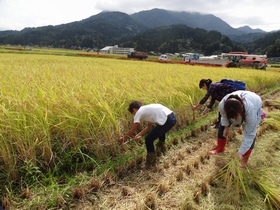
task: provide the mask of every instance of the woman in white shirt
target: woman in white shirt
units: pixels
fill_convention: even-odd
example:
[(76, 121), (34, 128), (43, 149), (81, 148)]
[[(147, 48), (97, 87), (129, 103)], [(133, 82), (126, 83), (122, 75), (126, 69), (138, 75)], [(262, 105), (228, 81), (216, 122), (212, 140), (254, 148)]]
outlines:
[[(141, 121), (147, 122), (147, 126), (131, 140), (136, 140), (140, 138), (147, 133), (149, 134), (145, 138), (145, 143), (147, 151), (146, 168), (150, 168), (156, 165), (156, 154), (155, 152), (154, 141), (159, 138), (159, 146), (163, 148), (165, 147), (164, 142), (165, 144), (166, 134), (176, 123), (176, 118), (172, 110), (160, 104), (154, 104), (142, 105), (142, 103), (138, 101), (134, 101), (130, 103), (128, 110), (130, 113), (134, 115), (134, 120), (133, 124), (131, 128), (127, 133), (127, 134), (119, 139), (119, 142), (122, 143), (132, 135), (134, 134)], [(156, 124), (156, 126), (152, 129), (152, 124)]]
[(218, 132), (218, 145), (216, 149), (209, 152), (212, 154), (223, 152), (225, 147), (230, 125), (237, 126), (241, 125), (243, 129), (243, 140), (241, 145), (238, 151), (238, 158), (239, 156), (241, 166), (246, 165), (255, 143), (257, 128), (261, 120), (262, 110), (262, 102), (261, 98), (257, 94), (250, 91), (236, 91), (226, 95), (219, 104), (219, 111), (221, 115), (221, 125)]

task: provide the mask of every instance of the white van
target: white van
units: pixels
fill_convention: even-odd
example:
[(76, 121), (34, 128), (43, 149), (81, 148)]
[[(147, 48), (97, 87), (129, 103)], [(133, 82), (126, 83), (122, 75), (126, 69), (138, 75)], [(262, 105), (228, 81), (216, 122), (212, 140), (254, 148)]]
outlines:
[(168, 58), (166, 54), (162, 54), (159, 58), (158, 60), (167, 60)]

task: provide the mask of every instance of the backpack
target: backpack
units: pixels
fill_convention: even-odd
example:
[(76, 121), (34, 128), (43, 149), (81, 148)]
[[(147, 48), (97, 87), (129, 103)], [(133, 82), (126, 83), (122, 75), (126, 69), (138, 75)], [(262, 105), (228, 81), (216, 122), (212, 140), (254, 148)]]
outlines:
[(223, 79), (219, 82), (228, 84), (230, 85), (234, 88), (238, 90), (246, 90), (246, 86), (245, 82), (239, 80)]

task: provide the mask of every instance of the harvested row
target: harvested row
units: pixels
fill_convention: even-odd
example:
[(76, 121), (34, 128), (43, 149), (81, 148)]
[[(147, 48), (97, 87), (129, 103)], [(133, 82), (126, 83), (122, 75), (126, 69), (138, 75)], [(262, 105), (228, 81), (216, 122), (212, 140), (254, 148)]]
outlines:
[[(242, 200), (239, 194), (235, 194), (235, 189), (230, 194), (226, 189), (225, 183), (221, 184), (215, 177), (226, 164), (229, 158), (234, 158), (236, 151), (242, 140), (242, 132), (240, 128), (232, 128), (225, 154), (210, 156), (209, 151), (216, 145), (216, 130), (208, 129), (198, 133), (196, 137), (191, 137), (187, 135), (187, 138), (181, 138), (181, 141), (169, 150), (166, 155), (159, 157), (159, 162), (156, 170), (148, 171), (140, 167), (136, 167), (125, 174), (112, 178), (114, 181), (109, 184), (105, 185), (94, 193), (95, 200), (92, 204), (86, 201), (77, 208), (85, 206), (89, 208), (104, 209), (204, 209), (237, 209), (249, 205), (246, 200)], [(268, 124), (264, 121), (258, 129), (258, 143), (250, 161), (250, 166), (253, 170), (257, 170), (257, 166), (260, 161), (265, 162), (267, 154), (260, 158), (258, 154), (265, 152), (266, 148), (262, 146), (263, 142), (268, 141), (267, 136), (274, 132)], [(252, 189), (249, 195), (261, 200), (261, 194), (257, 195), (258, 189)], [(270, 149), (270, 153), (280, 156), (279, 151), (277, 154), (277, 148)], [(262, 209), (266, 209), (266, 204), (257, 201), (256, 205), (261, 206)], [(269, 114), (270, 109), (266, 106), (263, 109)], [(272, 109), (277, 111), (277, 105)], [(273, 100), (275, 104), (278, 101)]]

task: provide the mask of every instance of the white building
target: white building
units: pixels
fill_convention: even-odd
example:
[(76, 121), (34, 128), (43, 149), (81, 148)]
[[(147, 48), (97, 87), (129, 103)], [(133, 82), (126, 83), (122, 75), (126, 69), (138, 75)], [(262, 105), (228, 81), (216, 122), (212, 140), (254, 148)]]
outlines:
[(134, 48), (119, 48), (118, 45), (114, 45), (116, 46), (107, 46), (101, 49), (100, 50), (101, 53), (114, 54), (127, 54), (131, 52), (134, 52)]

